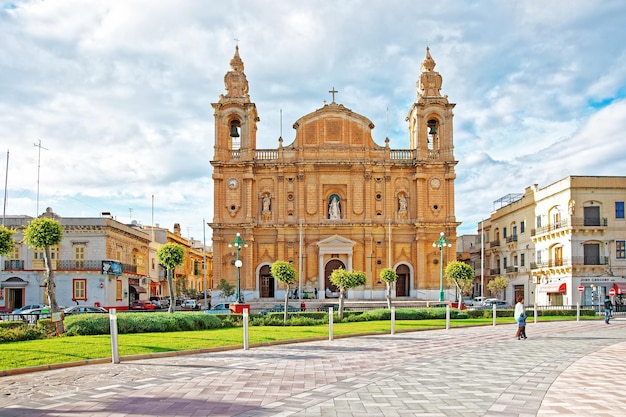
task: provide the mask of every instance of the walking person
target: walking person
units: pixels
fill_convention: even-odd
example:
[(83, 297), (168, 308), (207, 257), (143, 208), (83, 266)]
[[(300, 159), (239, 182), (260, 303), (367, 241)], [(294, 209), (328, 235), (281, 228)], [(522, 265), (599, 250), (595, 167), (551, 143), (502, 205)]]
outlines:
[(613, 309), (613, 305), (609, 296), (610, 295), (605, 295), (604, 303), (605, 321), (606, 324), (609, 324), (611, 315)]
[(518, 326), (517, 327), (516, 336), (518, 340), (527, 338), (525, 332), (526, 320), (525, 307), (523, 301), (524, 301), (522, 296), (518, 296), (516, 302), (514, 313), (514, 317)]

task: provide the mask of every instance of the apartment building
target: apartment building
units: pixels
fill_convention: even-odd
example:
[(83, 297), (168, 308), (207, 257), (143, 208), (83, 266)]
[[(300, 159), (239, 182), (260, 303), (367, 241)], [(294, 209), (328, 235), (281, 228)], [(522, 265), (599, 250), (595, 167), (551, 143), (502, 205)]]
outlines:
[[(147, 299), (150, 279), (147, 266), (150, 238), (146, 232), (135, 227), (124, 224), (106, 215), (95, 218), (81, 218), (61, 217), (49, 208), (41, 215), (57, 220), (64, 228), (64, 237), (59, 246), (51, 247), (51, 258), (56, 286), (57, 302), (62, 306), (69, 306), (77, 304), (94, 305), (110, 308), (125, 309), (136, 299)], [(7, 216), (4, 223), (7, 227), (17, 231), (13, 238), (17, 243), (11, 254), (5, 258), (0, 273), (0, 292), (3, 296), (0, 300), (0, 308), (10, 311), (26, 304), (48, 303), (44, 285), (44, 270), (43, 251), (30, 249), (23, 241), (23, 232), (33, 218), (29, 216)]]
[(503, 275), (510, 281), (504, 297), (511, 302), (520, 294), (529, 305), (597, 305), (613, 288), (616, 303), (622, 303), (622, 294), (626, 294), (626, 220), (624, 216), (624, 203), (626, 199), (626, 177), (569, 176), (542, 188), (535, 185), (526, 188), (524, 194), (510, 194), (494, 202), (495, 210), (488, 219), (478, 225), (478, 231), (484, 233), (485, 286), (494, 276)]
[[(160, 245), (172, 241), (183, 247), (185, 254), (184, 263), (175, 270), (176, 294), (186, 296), (199, 295), (204, 289), (204, 259), (207, 258), (207, 271), (211, 271), (212, 257), (210, 252), (205, 255), (203, 246), (196, 241), (183, 238), (180, 233), (180, 225), (176, 224), (173, 232), (157, 227), (143, 226), (134, 221), (130, 224), (121, 223), (107, 212), (100, 217), (88, 218), (61, 217), (49, 208), (41, 215), (57, 220), (64, 228), (64, 238), (58, 246), (51, 248), (52, 267), (55, 277), (57, 301), (63, 307), (77, 304), (94, 305), (121, 310), (127, 309), (135, 299), (145, 300), (152, 296), (170, 296), (165, 270), (158, 262), (157, 253)], [(22, 241), (24, 230), (33, 218), (29, 216), (6, 216), (5, 226), (17, 231), (13, 238), (17, 243), (11, 254), (2, 258), (0, 273), (0, 310), (11, 311), (24, 305), (48, 302), (43, 283), (45, 268), (42, 251), (32, 250)], [(207, 282), (211, 282), (210, 274)]]
[[(184, 260), (182, 264), (175, 268), (173, 280), (176, 287), (174, 293), (177, 296), (197, 296), (204, 293), (205, 288), (210, 292), (213, 274), (212, 269), (212, 253), (211, 246), (205, 247), (203, 242), (192, 238), (184, 238), (181, 233), (181, 227), (179, 223), (174, 223), (173, 232), (156, 224), (153, 228), (147, 227), (152, 235), (157, 248), (166, 243), (175, 243), (181, 246), (184, 252)], [(171, 292), (168, 286), (165, 268), (164, 270), (160, 265), (159, 282), (152, 285), (151, 293), (155, 295), (169, 296)], [(204, 268), (206, 258), (206, 275)]]

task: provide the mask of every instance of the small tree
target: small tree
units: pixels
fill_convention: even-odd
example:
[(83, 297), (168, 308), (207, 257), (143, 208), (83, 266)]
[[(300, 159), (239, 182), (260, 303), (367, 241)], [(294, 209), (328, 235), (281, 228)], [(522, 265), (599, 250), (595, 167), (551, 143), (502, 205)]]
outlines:
[(235, 293), (235, 291), (236, 287), (232, 284), (229, 283), (226, 279), (222, 278), (219, 283), (216, 287), (216, 289), (220, 291), (220, 298), (221, 298), (225, 301), (230, 299)]
[(16, 232), (14, 230), (7, 228), (0, 224), (0, 256), (5, 256), (9, 254), (13, 249), (15, 245), (15, 242), (12, 235)]
[(331, 273), (330, 280), (340, 291), (339, 313), (339, 318), (343, 320), (343, 313), (345, 293), (347, 289), (365, 285), (366, 281), (366, 277), (365, 273), (357, 271), (350, 272), (343, 269), (343, 267), (335, 270)]
[(175, 310), (175, 288), (173, 284), (173, 276), (175, 268), (183, 263), (184, 259), (184, 251), (182, 247), (176, 243), (168, 242), (159, 248), (157, 252), (157, 257), (160, 264), (166, 267), (167, 271), (167, 279), (170, 292), (170, 304), (168, 312), (172, 314)]
[(453, 282), (457, 286), (459, 297), (458, 304), (458, 308), (462, 310), (463, 295), (466, 289), (470, 287), (474, 279), (475, 274), (472, 268), (466, 263), (458, 261), (454, 261), (449, 263), (448, 263), (445, 270), (446, 276), (449, 282)]
[(397, 278), (397, 275), (394, 269), (388, 268), (383, 268), (380, 273), (380, 279), (386, 283), (386, 296), (388, 308), (390, 310), (392, 306), (391, 301), (391, 294), (392, 284), (396, 282)]
[[(9, 254), (13, 249), (15, 242), (12, 236), (16, 231), (7, 228), (0, 224), (0, 256), (4, 256)], [(2, 290), (0, 287), (0, 301), (3, 297)]]
[(490, 292), (500, 296), (503, 291), (508, 287), (509, 281), (506, 277), (500, 275), (495, 277), (489, 281), (487, 286)]
[(284, 322), (288, 321), (287, 320), (288, 314), (288, 298), (290, 291), (290, 285), (296, 282), (296, 273), (295, 269), (291, 263), (284, 261), (275, 261), (271, 266), (271, 272), (272, 276), (280, 282), (286, 284), (287, 288), (285, 293), (284, 310)]
[[(26, 228), (24, 232), (24, 240), (31, 249), (39, 250), (43, 250), (45, 269), (44, 275), (46, 292), (50, 305), (51, 312), (58, 312), (59, 308), (56, 296), (56, 285), (54, 279), (54, 271), (52, 267), (51, 260), (50, 247), (60, 244), (63, 238), (63, 228), (57, 220), (41, 217), (32, 220)], [(57, 330), (59, 334), (64, 332), (63, 322), (57, 322)]]

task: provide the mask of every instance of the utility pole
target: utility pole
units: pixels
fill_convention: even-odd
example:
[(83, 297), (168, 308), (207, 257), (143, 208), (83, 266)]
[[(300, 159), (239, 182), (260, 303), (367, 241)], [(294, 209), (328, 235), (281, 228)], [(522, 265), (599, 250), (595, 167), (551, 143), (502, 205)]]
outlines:
[(39, 140), (38, 143), (35, 143), (34, 146), (39, 148), (38, 151), (38, 163), (37, 184), (37, 201), (36, 214), (35, 218), (39, 216), (39, 199), (40, 177), (40, 167), (41, 153), (41, 149), (47, 150), (49, 150), (41, 145), (41, 140)]

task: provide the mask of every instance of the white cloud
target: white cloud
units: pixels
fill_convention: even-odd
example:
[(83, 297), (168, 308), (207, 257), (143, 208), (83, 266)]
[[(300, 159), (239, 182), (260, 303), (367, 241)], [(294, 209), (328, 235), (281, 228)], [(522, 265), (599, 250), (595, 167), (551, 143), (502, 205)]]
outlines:
[(198, 238), (203, 218), (212, 221), (211, 159), (213, 152), (213, 103), (224, 91), (223, 81), (238, 38), (252, 99), (260, 112), (258, 147), (275, 148), (281, 132), (286, 144), (294, 139), (293, 122), (330, 100), (330, 88), (339, 90), (336, 101), (374, 121), (374, 140), (381, 145), (388, 134), (394, 150), (408, 147), (405, 117), (416, 97), (415, 86), (427, 44), (443, 77), (443, 90), (455, 106), (455, 154), (458, 159), (456, 197), (457, 220), (464, 222), (458, 233), (475, 232), (477, 221), (489, 215), (493, 200), (535, 183), (546, 184), (568, 175), (623, 175), (624, 155), (619, 145), (624, 126), (626, 48), (623, 44), (626, 7), (619, 2), (587, 1), (528, 1), (512, 3), (484, 0), (474, 2), (393, 0), (384, 4), (359, 0), (341, 1), (277, 2), (268, 0), (220, 2), (125, 0), (77, 0), (0, 2), (0, 92), (0, 147), (10, 149), (8, 213), (35, 215), (38, 151), (33, 145), (41, 140), (40, 212), (48, 205), (64, 216), (98, 215), (102, 211), (111, 211), (121, 219), (133, 217), (147, 225), (151, 220), (151, 199), (155, 196), (155, 221), (170, 228), (176, 222)]

